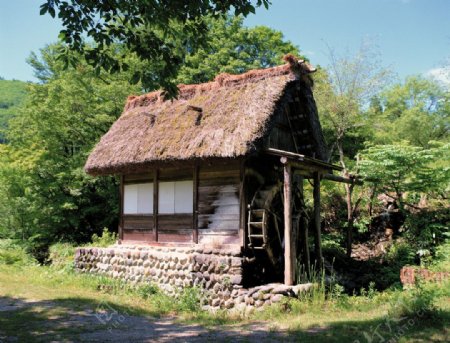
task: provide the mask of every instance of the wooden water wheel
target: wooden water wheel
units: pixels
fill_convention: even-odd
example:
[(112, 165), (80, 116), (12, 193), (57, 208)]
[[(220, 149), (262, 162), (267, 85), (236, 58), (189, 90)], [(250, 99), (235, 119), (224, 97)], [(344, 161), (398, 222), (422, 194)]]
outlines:
[(251, 249), (264, 252), (267, 256), (271, 264), (275, 267), (280, 266), (282, 262), (283, 246), (283, 232), (282, 228), (283, 202), (281, 191), (281, 183), (277, 183), (270, 185), (263, 185), (256, 191), (249, 205), (248, 212), (247, 230), (248, 238), (248, 247)]
[[(284, 210), (283, 187), (282, 182), (280, 181), (274, 184), (263, 184), (256, 190), (248, 207), (247, 228), (247, 247), (252, 251), (256, 259), (255, 271), (261, 279), (265, 279), (269, 282), (277, 281), (283, 277), (284, 263)], [(294, 240), (298, 244), (299, 234), (299, 220), (307, 220), (304, 211), (304, 204), (302, 192), (298, 187), (293, 187), (293, 220)]]

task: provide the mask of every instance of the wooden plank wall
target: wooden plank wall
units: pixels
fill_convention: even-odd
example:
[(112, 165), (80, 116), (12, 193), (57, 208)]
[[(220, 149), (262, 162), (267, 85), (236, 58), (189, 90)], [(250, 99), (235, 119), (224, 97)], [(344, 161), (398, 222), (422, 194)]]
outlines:
[(155, 241), (155, 234), (153, 230), (153, 215), (124, 215), (123, 224), (124, 222), (123, 240), (142, 241), (149, 242)]
[[(324, 145), (323, 137), (317, 115), (317, 111), (311, 89), (303, 83), (297, 84), (288, 87), (284, 96), (277, 108), (271, 122), (271, 129), (265, 140), (265, 147), (299, 153), (312, 157), (324, 159), (325, 154), (321, 150)], [(316, 136), (320, 138), (316, 140)]]
[(296, 152), (296, 146), (294, 142), (294, 138), (293, 133), (289, 124), (288, 116), (290, 115), (290, 109), (287, 105), (277, 109), (276, 114), (273, 119), (272, 129), (269, 134), (267, 140), (267, 147), (276, 149), (289, 151)]
[(193, 240), (192, 218), (193, 218), (192, 214), (169, 214), (161, 215), (160, 213), (158, 221), (158, 242), (192, 242)]
[[(190, 214), (160, 214), (156, 216), (150, 215), (125, 215), (120, 219), (123, 224), (123, 241), (158, 242), (164, 243), (171, 242), (181, 242), (185, 243), (192, 242), (218, 244), (241, 244), (239, 236), (241, 207), (240, 202), (241, 161), (236, 160), (226, 163), (204, 164), (182, 168), (163, 168), (158, 170), (157, 179), (162, 182), (169, 181), (194, 180), (196, 173), (198, 178), (193, 183), (197, 187), (193, 195), (198, 201), (194, 207), (198, 212)], [(147, 173), (124, 175), (124, 184), (154, 182), (154, 171)]]
[(198, 234), (200, 243), (225, 244), (240, 244), (239, 236), (240, 216), (239, 188), (240, 184), (240, 161), (236, 160), (224, 165), (201, 166), (199, 172), (198, 201)]

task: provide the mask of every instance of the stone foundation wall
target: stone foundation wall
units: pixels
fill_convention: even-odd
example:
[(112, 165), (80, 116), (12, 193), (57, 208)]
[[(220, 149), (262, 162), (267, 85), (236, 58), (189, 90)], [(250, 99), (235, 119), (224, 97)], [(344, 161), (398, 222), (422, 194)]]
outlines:
[(450, 277), (450, 273), (446, 272), (435, 272), (425, 269), (416, 267), (408, 266), (404, 266), (400, 271), (400, 279), (403, 285), (407, 287), (414, 285), (418, 278), (425, 281), (442, 282), (446, 279)]
[(212, 309), (225, 308), (229, 309), (233, 308), (245, 310), (249, 308), (260, 307), (280, 301), (285, 296), (297, 296), (301, 293), (310, 289), (312, 285), (285, 286), (281, 284), (272, 284), (246, 289), (242, 286), (243, 264), (243, 258), (239, 247), (215, 249), (201, 246), (191, 247), (165, 247), (131, 246), (118, 245), (107, 248), (78, 248), (75, 257), (75, 268), (81, 272), (99, 274), (136, 283), (153, 283), (166, 293), (174, 296), (181, 288), (196, 286), (202, 289), (206, 303), (206, 307)]

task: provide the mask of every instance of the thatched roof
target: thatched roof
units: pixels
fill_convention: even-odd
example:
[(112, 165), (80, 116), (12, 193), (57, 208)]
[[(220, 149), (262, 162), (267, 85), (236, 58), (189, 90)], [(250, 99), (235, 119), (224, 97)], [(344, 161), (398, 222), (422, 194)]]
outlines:
[(90, 155), (85, 166), (86, 172), (96, 175), (118, 173), (155, 162), (219, 157), (227, 158), (245, 155), (254, 149), (254, 143), (265, 134), (268, 122), (284, 92), (287, 84), (315, 70), (307, 63), (295, 60), (289, 56), (285, 65), (266, 69), (254, 70), (238, 75), (220, 74), (211, 82), (195, 85), (180, 85), (178, 99), (164, 101), (162, 93), (158, 91), (143, 95), (129, 97), (123, 113), (102, 138)]

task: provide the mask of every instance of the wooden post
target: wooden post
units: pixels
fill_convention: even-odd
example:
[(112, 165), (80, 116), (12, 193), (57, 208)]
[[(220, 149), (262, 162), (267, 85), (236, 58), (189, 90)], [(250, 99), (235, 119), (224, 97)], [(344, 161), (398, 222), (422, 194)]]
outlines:
[(313, 176), (314, 180), (313, 185), (314, 212), (314, 235), (315, 249), (316, 263), (318, 268), (322, 268), (323, 257), (322, 259), (321, 238), (321, 218), (320, 213), (321, 209), (320, 204), (320, 175), (318, 172), (314, 172)]
[(245, 160), (242, 160), (240, 164), (240, 178), (239, 195), (240, 211), (239, 218), (240, 216), (239, 223), (239, 235), (241, 246), (245, 248), (247, 246), (246, 219), (247, 206), (246, 202), (244, 181), (245, 179)]
[(159, 171), (156, 167), (154, 170), (154, 174), (153, 189), (154, 190), (153, 195), (153, 222), (155, 237), (155, 241), (158, 242), (158, 226), (159, 196), (159, 186), (158, 182), (159, 178)]
[(196, 163), (194, 166), (193, 175), (193, 239), (194, 243), (198, 244), (198, 181), (199, 167)]
[(293, 285), (295, 276), (295, 265), (296, 257), (294, 249), (292, 233), (292, 169), (286, 158), (282, 157), (281, 161), (284, 165), (284, 224), (285, 254), (284, 258), (285, 266), (284, 281), (285, 285)]
[(305, 215), (302, 215), (301, 220), (302, 245), (302, 246), (304, 261), (302, 261), (302, 264), (304, 264), (306, 273), (308, 277), (312, 274), (310, 269), (311, 265), (310, 259), (309, 242), (309, 223)]
[(120, 186), (119, 190), (120, 196), (120, 209), (119, 228), (118, 233), (119, 237), (119, 241), (122, 241), (123, 239), (124, 216), (124, 176), (125, 175), (121, 174), (120, 179)]
[(303, 176), (298, 177), (299, 183), (299, 187), (301, 191), (301, 206), (300, 212), (301, 212), (300, 216), (299, 229), (299, 249), (301, 252), (301, 258), (300, 263), (304, 266), (306, 274), (309, 278), (310, 274), (310, 260), (308, 238), (308, 222), (307, 217), (305, 212), (304, 191), (304, 180)]

